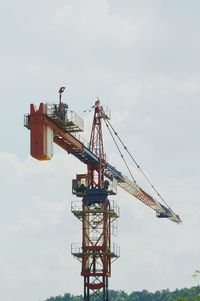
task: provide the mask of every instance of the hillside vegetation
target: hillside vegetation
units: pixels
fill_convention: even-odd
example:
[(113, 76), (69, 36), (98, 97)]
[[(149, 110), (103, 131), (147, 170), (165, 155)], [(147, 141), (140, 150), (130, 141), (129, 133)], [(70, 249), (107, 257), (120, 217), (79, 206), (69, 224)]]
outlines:
[[(109, 293), (109, 301), (195, 301), (200, 300), (200, 286), (196, 286), (196, 287), (180, 289), (180, 290), (176, 289), (176, 290), (172, 292), (167, 289), (167, 290), (156, 291), (155, 293), (148, 292), (147, 290), (144, 290), (140, 292), (138, 291), (133, 292), (129, 294), (123, 291), (118, 291), (110, 290)], [(68, 293), (67, 293), (63, 296), (50, 297), (44, 301), (82, 301), (84, 297), (80, 296), (74, 296)], [(101, 298), (97, 297), (93, 297), (91, 301), (101, 301)]]

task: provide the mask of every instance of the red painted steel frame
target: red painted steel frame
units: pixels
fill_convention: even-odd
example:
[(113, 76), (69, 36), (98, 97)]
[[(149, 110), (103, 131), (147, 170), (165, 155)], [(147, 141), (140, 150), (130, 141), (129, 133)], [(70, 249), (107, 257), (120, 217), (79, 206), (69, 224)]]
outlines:
[[(87, 188), (90, 191), (95, 190), (100, 192), (97, 201), (94, 194), (92, 205), (82, 202), (81, 217), (79, 218), (82, 222), (82, 247), (80, 253), (75, 255), (82, 261), (81, 275), (84, 277), (84, 300), (89, 301), (93, 295), (100, 295), (103, 301), (108, 301), (108, 278), (111, 274), (111, 260), (114, 256), (111, 250), (111, 224), (118, 216), (111, 216), (110, 203), (103, 188), (104, 184), (104, 170), (105, 158), (103, 146), (102, 127), (101, 122), (103, 110), (98, 99), (94, 107), (94, 116), (90, 140), (89, 149), (99, 158), (99, 162), (95, 163), (88, 162), (86, 178)], [(41, 103), (38, 109), (32, 103), (27, 126), (30, 130), (31, 134), (31, 155), (38, 160), (43, 160), (48, 159), (47, 148), (47, 128), (53, 130), (53, 141), (68, 152), (78, 151), (82, 153), (84, 145), (72, 135), (64, 130), (48, 116), (46, 104)]]
[[(92, 295), (99, 295), (101, 292), (103, 301), (108, 301), (108, 278), (110, 275), (111, 270), (110, 241), (110, 229), (109, 202), (107, 199), (100, 202), (96, 201), (94, 196), (93, 206), (87, 206), (83, 200), (82, 210), (83, 208), (82, 231), (82, 250), (83, 254), (82, 261), (82, 268), (81, 275), (84, 276), (84, 301), (88, 301)], [(104, 167), (103, 163), (104, 157), (102, 129), (101, 121), (102, 117), (102, 108), (98, 99), (95, 104), (93, 122), (90, 140), (89, 149), (99, 158), (100, 162), (96, 163), (88, 164), (88, 171), (87, 178), (88, 188), (92, 189), (96, 188), (103, 189), (104, 175)]]
[(91, 187), (97, 187), (101, 188), (103, 187), (104, 175), (104, 166), (103, 162), (105, 157), (104, 152), (103, 144), (102, 127), (101, 123), (102, 115), (102, 108), (98, 99), (95, 103), (94, 114), (91, 135), (90, 139), (89, 148), (100, 160), (100, 162), (95, 164), (88, 164), (88, 186)]

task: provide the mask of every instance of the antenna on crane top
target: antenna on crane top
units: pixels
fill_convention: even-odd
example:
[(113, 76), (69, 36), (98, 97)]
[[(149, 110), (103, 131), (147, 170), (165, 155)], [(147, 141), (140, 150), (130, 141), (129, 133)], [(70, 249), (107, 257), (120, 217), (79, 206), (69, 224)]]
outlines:
[(61, 87), (58, 92), (59, 94), (59, 106), (60, 108), (62, 97), (62, 95), (65, 89), (65, 87)]

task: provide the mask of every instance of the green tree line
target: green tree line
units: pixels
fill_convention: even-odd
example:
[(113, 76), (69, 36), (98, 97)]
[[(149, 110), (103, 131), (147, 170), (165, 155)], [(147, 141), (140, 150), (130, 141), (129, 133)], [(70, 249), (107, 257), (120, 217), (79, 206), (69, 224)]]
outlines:
[[(110, 290), (109, 293), (109, 301), (195, 301), (200, 300), (200, 286), (196, 286), (191, 288), (176, 289), (176, 290), (172, 292), (169, 289), (157, 291), (154, 293), (150, 292), (146, 290), (140, 291), (135, 291), (129, 294), (123, 291), (118, 291)], [(51, 297), (45, 300), (46, 301), (82, 301), (84, 297), (80, 296), (74, 296), (68, 293), (67, 293), (62, 296)], [(95, 301), (101, 301), (101, 297), (95, 296), (90, 300)]]

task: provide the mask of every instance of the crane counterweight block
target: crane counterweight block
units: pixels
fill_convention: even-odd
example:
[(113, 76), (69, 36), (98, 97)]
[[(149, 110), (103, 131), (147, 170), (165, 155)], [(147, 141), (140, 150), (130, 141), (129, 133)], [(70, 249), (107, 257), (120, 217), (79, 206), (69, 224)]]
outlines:
[(31, 156), (39, 160), (50, 160), (53, 155), (53, 130), (48, 126), (44, 123), (44, 118), (46, 111), (46, 106), (42, 102), (37, 110), (37, 107), (32, 104), (30, 106), (30, 118), (29, 120), (30, 130)]
[[(30, 142), (31, 156), (38, 160), (50, 160), (53, 155), (53, 141), (69, 153), (73, 153), (74, 152), (79, 153), (83, 153), (84, 145), (74, 136), (70, 133), (70, 129), (73, 132), (79, 129), (74, 122), (71, 121), (71, 119), (64, 122), (60, 119), (58, 123), (58, 118), (53, 118), (52, 107), (49, 108), (49, 104), (40, 103), (39, 108), (38, 108), (33, 104), (30, 105), (30, 114), (25, 115), (25, 125), (30, 131)], [(56, 104), (52, 106), (56, 108)], [(56, 109), (53, 112), (57, 112)], [(75, 112), (73, 116), (76, 116)]]

